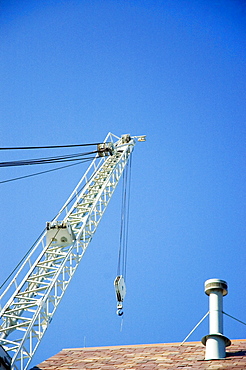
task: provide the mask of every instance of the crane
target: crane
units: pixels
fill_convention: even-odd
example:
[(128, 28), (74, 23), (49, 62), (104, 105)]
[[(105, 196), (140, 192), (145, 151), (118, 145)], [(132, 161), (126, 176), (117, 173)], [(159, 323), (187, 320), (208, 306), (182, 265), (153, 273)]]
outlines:
[[(119, 137), (109, 132), (103, 143), (99, 144), (96, 156), (66, 202), (53, 220), (47, 223), (45, 228), (33, 246), (22, 260), (17, 269), (14, 276), (0, 296), (0, 369), (15, 370), (26, 370), (32, 359), (73, 276), (92, 238), (105, 211), (137, 141), (145, 141), (145, 136), (136, 136), (132, 137), (128, 134)], [(119, 305), (121, 305), (126, 292), (118, 292)]]

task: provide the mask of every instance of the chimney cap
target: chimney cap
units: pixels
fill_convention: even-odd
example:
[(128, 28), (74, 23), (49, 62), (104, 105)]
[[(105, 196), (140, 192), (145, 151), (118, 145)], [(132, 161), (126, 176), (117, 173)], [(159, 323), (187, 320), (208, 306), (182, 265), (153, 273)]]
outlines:
[(214, 290), (221, 290), (223, 295), (223, 296), (227, 295), (228, 291), (228, 286), (226, 281), (220, 279), (214, 278), (215, 279), (210, 279), (206, 281), (205, 282), (205, 292), (208, 296)]

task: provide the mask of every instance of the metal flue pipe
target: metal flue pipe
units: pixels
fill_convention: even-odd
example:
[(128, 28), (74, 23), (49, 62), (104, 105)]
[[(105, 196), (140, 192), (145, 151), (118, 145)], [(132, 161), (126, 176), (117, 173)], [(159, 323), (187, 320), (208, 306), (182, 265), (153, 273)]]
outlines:
[(227, 287), (227, 283), (223, 280), (217, 279), (210, 279), (205, 282), (205, 292), (209, 297), (209, 334), (202, 338), (202, 342), (206, 347), (206, 351), (205, 360), (221, 359), (226, 357), (226, 353), (225, 348), (231, 344), (230, 340), (223, 335), (223, 296), (227, 295), (228, 291)]

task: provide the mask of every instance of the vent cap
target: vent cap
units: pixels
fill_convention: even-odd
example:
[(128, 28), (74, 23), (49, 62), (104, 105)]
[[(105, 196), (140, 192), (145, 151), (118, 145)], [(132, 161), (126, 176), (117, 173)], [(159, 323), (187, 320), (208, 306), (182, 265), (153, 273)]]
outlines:
[(228, 294), (228, 287), (226, 281), (219, 279), (210, 279), (205, 282), (205, 293), (208, 295), (210, 295), (211, 291), (216, 290), (222, 290), (223, 297), (224, 296)]

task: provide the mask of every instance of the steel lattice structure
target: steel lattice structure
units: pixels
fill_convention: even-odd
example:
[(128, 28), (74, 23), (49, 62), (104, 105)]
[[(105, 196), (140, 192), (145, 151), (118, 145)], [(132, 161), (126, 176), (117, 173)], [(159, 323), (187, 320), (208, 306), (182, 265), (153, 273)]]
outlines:
[[(105, 138), (104, 143), (111, 143), (111, 145), (99, 148), (100, 157), (95, 158), (82, 178), (54, 220), (49, 223), (39, 239), (23, 261), (15, 275), (0, 297), (1, 309), (0, 344), (9, 356), (11, 370), (25, 370), (28, 366), (68, 286), (70, 281), (78, 266), (93, 236), (117, 185), (135, 145), (135, 140), (128, 135), (124, 135), (120, 138), (110, 133)], [(140, 137), (140, 142), (145, 139)], [(8, 358), (4, 359), (8, 362)]]

